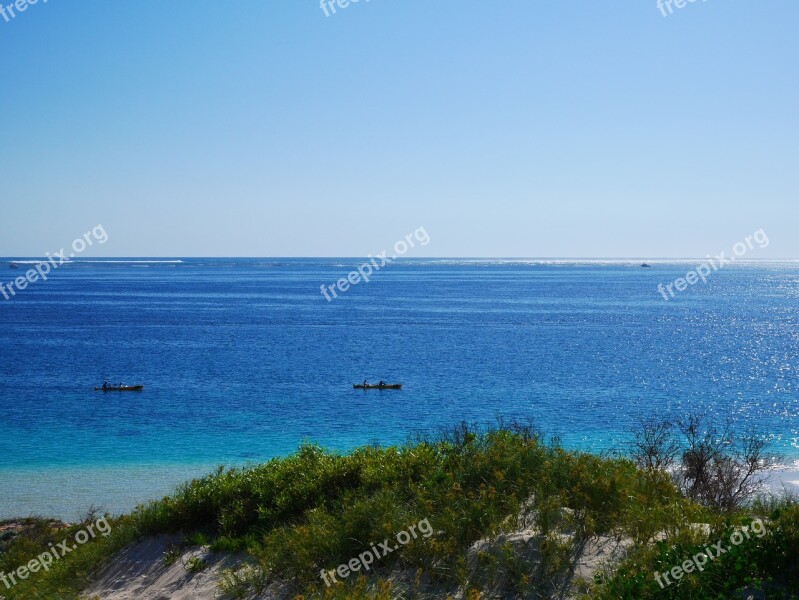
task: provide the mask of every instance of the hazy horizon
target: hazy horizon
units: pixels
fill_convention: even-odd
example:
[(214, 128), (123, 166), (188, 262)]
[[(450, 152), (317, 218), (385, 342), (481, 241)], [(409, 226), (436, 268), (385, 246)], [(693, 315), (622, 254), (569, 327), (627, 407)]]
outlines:
[[(654, 263), (670, 261), (679, 262), (704, 261), (708, 257), (687, 257), (627, 256), (604, 257), (578, 256), (469, 256), (426, 255), (422, 256), (403, 256), (395, 258), (396, 261), (421, 260), (441, 260), (548, 261), (645, 261)], [(158, 256), (141, 255), (117, 256), (110, 255), (106, 256), (90, 256), (73, 258), (70, 262), (111, 261), (133, 261), (137, 260), (155, 262), (160, 260), (174, 262), (183, 259), (191, 260), (206, 259), (231, 260), (235, 259), (256, 260), (331, 260), (335, 259), (362, 260), (367, 255), (287, 256), (260, 256), (166, 255)], [(799, 257), (782, 257), (752, 258), (742, 257), (735, 260), (738, 264), (749, 263), (798, 262)], [(0, 260), (21, 263), (25, 261), (37, 261), (46, 260), (46, 256), (37, 256), (12, 255), (8, 256), (0, 256)]]
[(415, 256), (693, 257), (728, 249), (758, 228), (767, 231), (772, 243), (756, 257), (799, 256), (799, 239), (793, 230), (799, 214), (797, 158), (799, 79), (794, 76), (799, 45), (795, 32), (799, 4), (783, 0), (766, 3), (692, 2), (665, 18), (655, 2), (539, 4), (515, 0), (495, 4), (416, 0), (360, 2), (327, 17), (317, 1), (242, 2), (141, 5), (87, 0), (78, 4), (39, 2), (7, 22), (0, 18), (0, 47), (8, 58), (0, 64), (0, 111), (5, 115), (0, 153), (0, 255), (38, 256), (66, 245), (100, 223), (111, 238), (94, 256), (363, 256), (385, 248), (422, 225), (433, 241)]

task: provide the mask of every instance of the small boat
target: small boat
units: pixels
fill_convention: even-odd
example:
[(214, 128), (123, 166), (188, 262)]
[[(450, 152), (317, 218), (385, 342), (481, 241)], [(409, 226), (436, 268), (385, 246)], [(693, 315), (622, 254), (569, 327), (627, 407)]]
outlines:
[(640, 266), (643, 268), (651, 268), (651, 265), (647, 264), (648, 263), (644, 263)]
[(102, 387), (94, 387), (94, 391), (113, 392), (141, 391), (145, 387), (142, 385), (135, 385), (133, 386), (108, 386), (104, 388)]
[(19, 267), (19, 266), (17, 263), (13, 262), (10, 263), (9, 264), (9, 268), (14, 269), (18, 269)]
[(353, 387), (355, 389), (390, 389), (401, 389), (403, 384), (366, 384), (368, 385), (360, 384), (354, 384)]

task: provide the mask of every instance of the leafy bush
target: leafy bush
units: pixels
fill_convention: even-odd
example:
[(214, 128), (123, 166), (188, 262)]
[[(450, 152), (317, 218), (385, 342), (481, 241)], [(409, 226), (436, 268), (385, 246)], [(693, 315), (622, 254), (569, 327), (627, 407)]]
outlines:
[[(739, 533), (748, 527), (752, 532), (752, 519), (740, 517), (725, 520), (708, 533), (687, 529), (675, 537), (642, 547), (626, 561), (607, 580), (600, 579), (592, 597), (602, 600), (618, 599), (645, 600), (650, 598), (682, 600), (715, 600), (719, 598), (741, 597), (742, 589), (759, 590), (768, 598), (794, 598), (799, 582), (799, 564), (796, 551), (799, 546), (799, 506), (789, 502), (783, 502), (763, 521), (763, 537)], [(661, 576), (695, 556), (705, 554), (708, 548), (715, 557), (702, 559), (702, 570), (695, 570), (668, 584)], [(743, 537), (738, 544), (729, 542), (734, 533)], [(720, 554), (714, 545), (721, 541), (725, 552)]]
[(702, 505), (729, 512), (738, 509), (762, 490), (764, 482), (763, 474), (780, 462), (780, 457), (767, 452), (768, 440), (752, 432), (736, 435), (729, 424), (720, 428), (698, 415), (692, 415), (675, 423), (668, 421), (655, 421), (643, 422), (635, 435), (635, 440), (632, 446), (632, 457), (638, 467), (649, 472), (670, 473), (678, 487), (685, 496)]
[[(61, 559), (46, 573), (39, 573), (4, 594), (9, 599), (46, 598), (73, 599), (112, 554), (145, 534), (181, 533), (181, 545), (209, 545), (213, 551), (249, 553), (249, 562), (223, 574), (222, 589), (231, 597), (243, 598), (277, 581), (291, 588), (286, 591), (306, 597), (341, 598), (382, 598), (462, 592), (463, 598), (475, 598), (499, 581), (516, 597), (544, 598), (569, 575), (574, 548), (597, 534), (631, 538), (634, 547), (616, 572), (598, 578), (590, 591), (590, 598), (728, 598), (742, 588), (769, 585), (772, 595), (794, 588), (799, 580), (796, 551), (799, 546), (799, 508), (790, 501), (757, 504), (746, 513), (715, 501), (704, 507), (683, 495), (667, 473), (657, 452), (669, 446), (660, 429), (649, 431), (644, 463), (566, 451), (544, 439), (531, 428), (513, 424), (483, 431), (464, 425), (436, 438), (426, 438), (395, 448), (365, 447), (342, 456), (305, 444), (296, 454), (249, 469), (224, 469), (181, 486), (174, 495), (148, 504), (112, 522), (112, 536), (93, 540)], [(750, 522), (756, 514), (767, 524), (767, 535), (744, 542), (708, 564), (702, 573), (693, 573), (663, 590), (654, 577)], [(38, 522), (24, 535), (0, 542), (0, 567), (9, 572), (70, 533)], [(537, 532), (536, 555), (521, 554), (510, 544), (500, 544), (495, 553), (477, 553), (477, 560), (469, 562), (475, 543), (521, 529), (520, 520)], [(320, 574), (346, 564), (386, 539), (393, 549), (369, 567), (326, 587)], [(431, 532), (396, 545), (396, 535), (427, 518)], [(199, 558), (186, 566), (194, 572), (206, 566)], [(685, 459), (682, 446), (674, 459)]]

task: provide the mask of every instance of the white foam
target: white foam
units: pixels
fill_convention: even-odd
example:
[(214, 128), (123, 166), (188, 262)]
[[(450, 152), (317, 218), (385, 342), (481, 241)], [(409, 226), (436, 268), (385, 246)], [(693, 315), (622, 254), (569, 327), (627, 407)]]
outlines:
[[(179, 264), (185, 262), (181, 260), (102, 260), (76, 259), (72, 258), (67, 262), (86, 264), (86, 263), (95, 264)], [(10, 263), (20, 265), (28, 264), (37, 265), (48, 261), (46, 258), (38, 260), (23, 260), (7, 261)]]
[(124, 264), (179, 264), (184, 262), (181, 260), (96, 260), (74, 259), (70, 262), (82, 263), (103, 264), (107, 263)]

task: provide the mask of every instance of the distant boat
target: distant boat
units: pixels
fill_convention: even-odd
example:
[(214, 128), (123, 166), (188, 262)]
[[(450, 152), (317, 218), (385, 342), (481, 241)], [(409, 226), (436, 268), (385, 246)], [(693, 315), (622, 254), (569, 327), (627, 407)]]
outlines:
[(363, 390), (372, 389), (401, 389), (403, 384), (372, 384), (374, 385), (366, 384), (368, 385), (360, 384), (354, 384), (353, 387), (355, 389), (365, 389)]
[(19, 267), (19, 266), (17, 263), (13, 262), (10, 263), (9, 264), (9, 268), (14, 269), (18, 269)]
[(112, 392), (140, 391), (143, 390), (144, 385), (134, 385), (132, 386), (118, 386), (96, 387), (94, 389), (95, 391)]
[(644, 263), (640, 266), (643, 268), (651, 268), (651, 265), (647, 264), (648, 263)]

